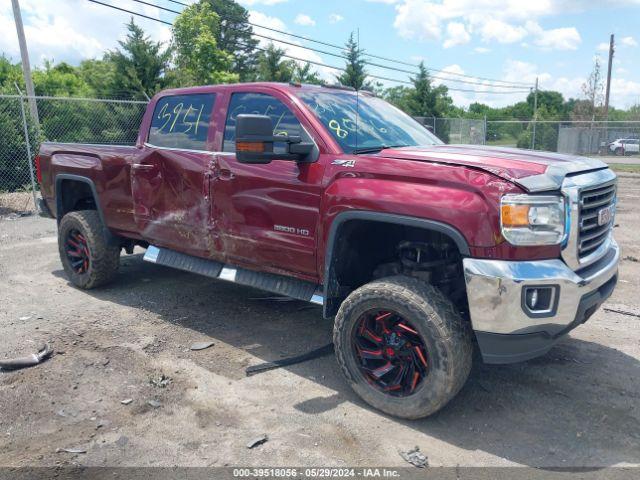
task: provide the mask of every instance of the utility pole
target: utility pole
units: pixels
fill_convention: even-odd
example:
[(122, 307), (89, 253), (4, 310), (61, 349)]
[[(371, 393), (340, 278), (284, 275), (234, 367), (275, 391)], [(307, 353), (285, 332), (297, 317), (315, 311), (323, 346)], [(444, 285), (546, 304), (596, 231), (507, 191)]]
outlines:
[(531, 150), (535, 150), (536, 127), (537, 117), (537, 111), (538, 89), (538, 77), (536, 77), (534, 95), (534, 105), (533, 120), (532, 139)]
[(21, 61), (28, 99), (29, 107), (31, 116), (37, 127), (39, 125), (39, 121), (36, 101), (35, 96), (35, 92), (32, 79), (29, 59), (26, 40), (23, 27), (19, 1), (17, 0), (12, 0), (13, 13), (17, 32), (21, 56)]
[(612, 70), (612, 65), (614, 53), (614, 34), (611, 34), (610, 39), (609, 53), (608, 62), (608, 67), (606, 89), (605, 97), (604, 116), (606, 122), (608, 120), (608, 116), (610, 93), (611, 76)]

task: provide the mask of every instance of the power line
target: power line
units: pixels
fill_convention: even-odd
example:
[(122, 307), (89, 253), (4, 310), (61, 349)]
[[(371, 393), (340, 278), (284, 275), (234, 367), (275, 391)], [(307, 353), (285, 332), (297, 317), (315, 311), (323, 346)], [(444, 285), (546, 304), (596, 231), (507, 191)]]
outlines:
[[(131, 14), (164, 24), (172, 26), (172, 23), (136, 12), (112, 5), (96, 0), (88, 0), (88, 1)], [(483, 90), (463, 89), (452, 87), (447, 87), (450, 91), (455, 91), (472, 93), (501, 94), (528, 93), (530, 92), (527, 90), (499, 91)], [(319, 66), (345, 72), (344, 68), (329, 65), (311, 60), (304, 59), (286, 54), (282, 54), (283, 57), (306, 63), (310, 63)], [(397, 79), (370, 74), (368, 76), (375, 79), (410, 85), (414, 84), (409, 81)], [(253, 46), (256, 50), (267, 51), (266, 49), (257, 46)], [(236, 46), (246, 47), (250, 47), (249, 45), (236, 43)], [(143, 0), (133, 0), (141, 3), (151, 5)], [(488, 87), (497, 87), (506, 88), (500, 86), (485, 85)], [(291, 44), (297, 47), (301, 45)], [(152, 5), (154, 6), (163, 9), (156, 5)], [(302, 47), (312, 50), (308, 47)]]
[[(474, 93), (502, 94), (525, 93), (530, 93), (530, 90), (510, 91), (499, 91), (483, 90), (463, 89), (452, 87), (447, 87), (449, 90), (454, 91)], [(344, 72), (346, 69), (341, 67), (337, 67), (318, 62), (311, 60), (304, 59), (286, 54), (281, 55), (284, 57), (302, 62), (309, 63), (327, 68)], [(375, 79), (405, 84), (413, 86), (413, 83), (409, 81), (386, 77), (370, 74), (366, 75)], [(258, 50), (262, 51), (266, 51), (268, 50), (260, 47), (254, 47)], [(248, 45), (242, 44), (237, 44), (237, 46), (245, 47)]]
[[(502, 80), (495, 80), (484, 77), (480, 77), (437, 69), (427, 68), (428, 71), (443, 73), (450, 76), (461, 76), (467, 78), (482, 80), (497, 84), (495, 85), (489, 85), (483, 82), (475, 82), (447, 77), (442, 77), (435, 75), (431, 75), (432, 78), (444, 81), (484, 86), (490, 86), (502, 88), (512, 88), (516, 89), (524, 87), (530, 87), (531, 85), (520, 82), (509, 82)], [(260, 25), (248, 21), (242, 22), (254, 27), (261, 28), (282, 34), (331, 47), (344, 51), (344, 47), (339, 45), (334, 44), (287, 32), (277, 29)], [(342, 55), (301, 45), (253, 32), (252, 35), (273, 41), (331, 56), (341, 58), (347, 58)], [(401, 69), (366, 61), (364, 63), (372, 66), (393, 71), (415, 75), (419, 72)], [(132, 0), (135, 2), (154, 7), (167, 12), (179, 15), (181, 12), (142, 0)], [(364, 52), (363, 55), (373, 58), (377, 58), (385, 61), (404, 64), (416, 68), (416, 65), (391, 59), (384, 57), (371, 54)], [(173, 3), (187, 7), (190, 5), (176, 0), (167, 0)], [(239, 29), (228, 26), (231, 30), (240, 31)], [(224, 20), (230, 20), (229, 18), (221, 16), (219, 17)]]
[[(468, 78), (483, 80), (490, 82), (523, 87), (530, 87), (533, 85), (523, 82), (513, 82), (485, 77), (455, 72), (450, 72), (446, 70), (427, 67), (426, 69), (429, 71)], [(246, 21), (245, 23), (251, 26), (261, 28), (307, 41), (316, 43), (338, 49), (344, 50), (344, 46), (322, 41), (308, 37), (261, 25)], [(362, 54), (368, 57), (375, 58), (389, 62), (409, 66), (416, 68), (417, 65), (399, 60), (368, 53), (366, 51)], [(172, 3), (187, 7), (189, 4), (175, 0), (165, 0)], [(373, 66), (381, 66), (378, 65), (366, 62)], [(228, 18), (220, 17), (227, 20)]]
[(156, 18), (132, 11), (102, 2), (97, 0), (87, 0), (90, 2), (101, 5), (121, 11), (127, 13), (158, 22), (162, 23), (166, 25), (172, 26), (173, 24), (169, 22)]

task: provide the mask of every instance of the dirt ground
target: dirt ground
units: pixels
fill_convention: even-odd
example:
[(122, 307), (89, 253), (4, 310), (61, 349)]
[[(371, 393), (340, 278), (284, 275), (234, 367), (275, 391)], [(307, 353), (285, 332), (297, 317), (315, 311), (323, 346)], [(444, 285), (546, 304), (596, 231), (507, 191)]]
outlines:
[[(406, 466), (398, 451), (419, 446), (432, 466), (481, 466), (598, 467), (640, 464), (640, 317), (601, 310), (542, 358), (510, 366), (486, 366), (477, 361), (465, 388), (446, 408), (434, 416), (418, 421), (403, 421), (383, 415), (362, 403), (345, 383), (332, 356), (246, 378), (245, 367), (304, 352), (330, 342), (332, 324), (322, 319), (320, 308), (303, 303), (256, 300), (271, 294), (143, 262), (140, 251), (123, 257), (118, 280), (108, 288), (87, 292), (73, 288), (65, 279), (57, 253), (55, 221), (33, 217), (3, 217), (0, 222), (0, 358), (33, 352), (41, 341), (51, 342), (56, 352), (49, 361), (31, 369), (0, 373), (0, 466), (49, 466), (78, 464), (88, 466)], [(616, 236), (623, 248), (619, 285), (607, 306), (640, 314), (640, 252), (639, 233), (640, 175), (621, 177)], [(270, 437), (264, 445), (248, 450), (247, 442), (264, 433)], [(188, 349), (194, 342), (213, 341), (215, 346), (198, 352)], [(86, 450), (86, 454), (55, 452), (65, 448)]]

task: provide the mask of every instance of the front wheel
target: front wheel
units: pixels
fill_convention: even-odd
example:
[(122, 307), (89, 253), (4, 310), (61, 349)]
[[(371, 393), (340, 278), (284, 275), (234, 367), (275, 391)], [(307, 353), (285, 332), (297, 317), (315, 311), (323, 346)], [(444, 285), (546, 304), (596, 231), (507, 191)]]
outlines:
[(69, 280), (75, 285), (83, 289), (92, 289), (103, 285), (111, 281), (116, 274), (119, 266), (120, 246), (109, 245), (104, 236), (104, 226), (97, 211), (93, 210), (84, 210), (67, 213), (62, 219), (58, 229), (58, 242), (60, 258)]
[(469, 324), (463, 320), (450, 301), (435, 287), (410, 277), (396, 276), (374, 281), (355, 290), (342, 304), (336, 317), (334, 332), (334, 342), (337, 359), (345, 376), (357, 394), (370, 405), (384, 412), (398, 417), (414, 419), (431, 415), (448, 403), (462, 388), (470, 372), (472, 360), (472, 342)]
[(625, 153), (623, 148), (619, 147), (617, 147), (614, 151), (615, 155), (619, 156), (623, 156), (624, 154)]

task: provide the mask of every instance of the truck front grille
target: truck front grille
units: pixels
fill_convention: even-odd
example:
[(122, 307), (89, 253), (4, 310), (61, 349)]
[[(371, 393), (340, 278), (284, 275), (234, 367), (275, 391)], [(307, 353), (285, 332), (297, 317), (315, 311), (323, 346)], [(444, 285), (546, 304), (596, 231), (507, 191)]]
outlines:
[(616, 184), (610, 181), (609, 183), (600, 185), (583, 190), (580, 194), (579, 205), (579, 224), (578, 247), (578, 254), (579, 258), (583, 258), (592, 253), (606, 241), (614, 223), (612, 214), (610, 221), (603, 225), (599, 225), (599, 212), (603, 209), (615, 205), (616, 199)]

